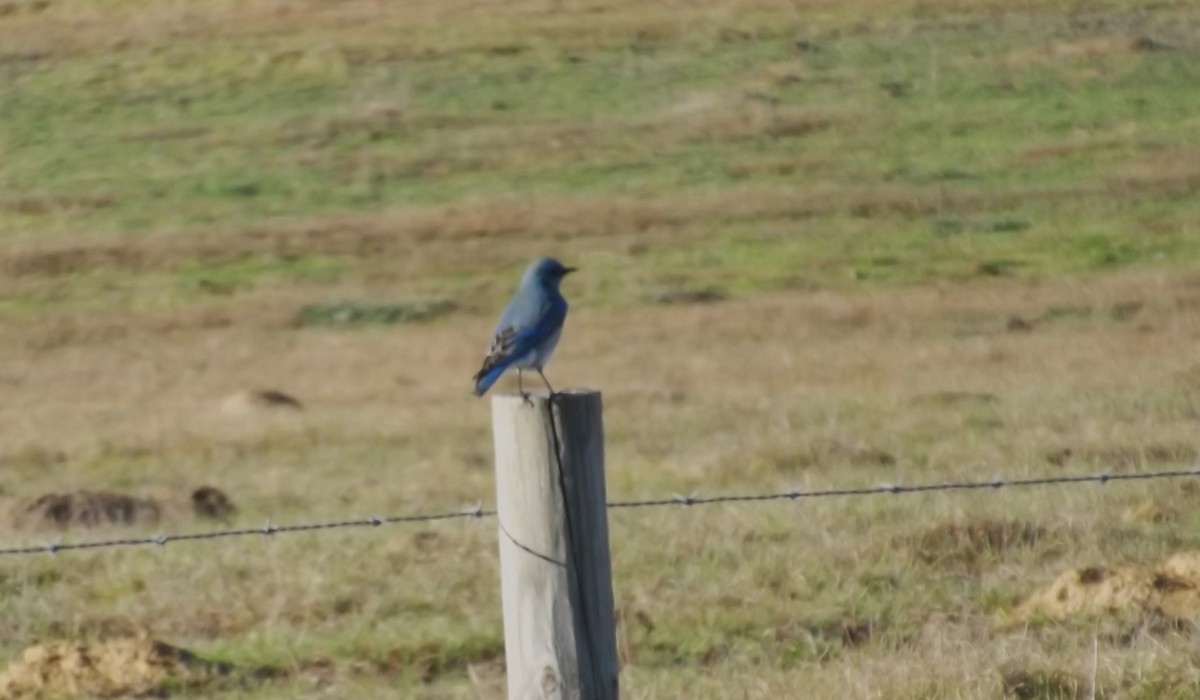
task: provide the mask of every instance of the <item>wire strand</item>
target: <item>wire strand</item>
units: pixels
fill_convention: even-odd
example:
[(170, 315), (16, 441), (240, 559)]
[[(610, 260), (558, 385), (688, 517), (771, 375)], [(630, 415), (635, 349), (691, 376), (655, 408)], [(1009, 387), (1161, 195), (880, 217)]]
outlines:
[[(843, 497), (916, 494), (947, 491), (992, 491), (1010, 488), (1096, 484), (1200, 477), (1200, 468), (1136, 473), (1079, 475), (1012, 479), (968, 480), (908, 485), (898, 484), (817, 490), (792, 490), (775, 492), (708, 496), (675, 494), (665, 498), (611, 501), (607, 505), (609, 510), (679, 506), (686, 507), (727, 503), (745, 503)], [(422, 523), (463, 519), (479, 519), (496, 515), (495, 509), (485, 509), (480, 501), (473, 506), (456, 511), (383, 517), (374, 516), (365, 518), (289, 525), (274, 524), (268, 519), (263, 526), (193, 533), (152, 535), (70, 543), (59, 538), (48, 543), (0, 548), (0, 556), (42, 554), (54, 554), (67, 551), (155, 545), (160, 547), (176, 542), (256, 536), (270, 537), (279, 534), (339, 529), (372, 528), (388, 524)]]

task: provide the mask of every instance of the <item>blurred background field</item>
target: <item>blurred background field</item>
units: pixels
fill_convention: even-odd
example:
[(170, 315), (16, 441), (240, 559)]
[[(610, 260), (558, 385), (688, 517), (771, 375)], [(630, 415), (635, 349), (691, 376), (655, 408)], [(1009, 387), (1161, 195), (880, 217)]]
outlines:
[[(132, 496), (154, 505), (126, 530), (138, 533), (453, 509), (493, 498), (489, 406), (468, 393), (496, 314), (528, 259), (550, 253), (582, 269), (564, 285), (573, 307), (550, 379), (605, 392), (610, 495), (616, 498), (1189, 467), (1200, 452), (1200, 8), (1185, 0), (856, 0), (500, 1), (460, 0), (0, 0), (0, 543), (19, 544), (112, 535), (55, 518), (40, 497), (89, 491)], [(1200, 596), (1200, 581), (1160, 562), (1200, 546), (1198, 482), (610, 513), (624, 689), (629, 698), (1083, 698), (1097, 641), (1097, 698), (1158, 698), (1200, 695), (1194, 609), (1154, 598), (1032, 614), (1020, 604), (1070, 570), (1100, 582), (1129, 567), (1155, 568), (1153, 590)], [(32, 645), (61, 640), (97, 647), (142, 634), (232, 665), (201, 675), (163, 671), (138, 690), (181, 697), (502, 698), (502, 648), (494, 522), (465, 522), (0, 560), (0, 660), (20, 661)], [(203, 485), (221, 490), (235, 510), (196, 508), (191, 494)], [(11, 669), (0, 693), (32, 694)]]

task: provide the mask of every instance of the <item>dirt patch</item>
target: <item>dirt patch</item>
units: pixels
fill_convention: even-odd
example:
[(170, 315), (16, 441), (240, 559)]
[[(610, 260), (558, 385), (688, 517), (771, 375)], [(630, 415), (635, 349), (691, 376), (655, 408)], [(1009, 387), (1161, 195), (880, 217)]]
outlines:
[(743, 110), (717, 116), (711, 115), (693, 124), (684, 123), (678, 126), (687, 132), (693, 140), (702, 141), (747, 139), (765, 135), (777, 138), (801, 137), (820, 131), (830, 129), (839, 123), (837, 119), (829, 115), (794, 109), (775, 108), (770, 110)]
[(1000, 399), (996, 395), (984, 392), (950, 391), (939, 391), (920, 394), (912, 398), (910, 402), (916, 405), (924, 405), (940, 407), (961, 407), (975, 405), (990, 405), (999, 403)]
[(1016, 609), (1015, 616), (1020, 621), (1042, 618), (1060, 620), (1075, 617), (1138, 611), (1155, 613), (1169, 619), (1194, 619), (1200, 616), (1200, 550), (1173, 555), (1162, 562), (1146, 566), (1090, 567), (1066, 572), (1046, 588), (1033, 594)]
[(228, 495), (213, 486), (201, 486), (187, 495), (168, 495), (163, 498), (141, 497), (105, 491), (82, 491), (59, 493), (50, 493), (15, 504), (11, 520), (14, 527), (21, 530), (65, 530), (117, 526), (153, 526), (170, 517), (191, 515), (203, 519), (225, 520), (235, 514), (237, 509)]
[(203, 685), (232, 673), (233, 669), (229, 664), (205, 660), (186, 650), (143, 636), (139, 636), (90, 645), (68, 642), (56, 642), (31, 647), (12, 662), (0, 677), (0, 697), (21, 700), (37, 698), (85, 697), (102, 698), (161, 695), (173, 689)]
[(1032, 323), (1017, 315), (1012, 315), (1007, 320), (1005, 326), (1006, 330), (1011, 333), (1027, 333), (1032, 331), (1034, 327)]
[(4, 270), (14, 277), (43, 276), (56, 277), (97, 270), (115, 270), (137, 272), (144, 271), (150, 264), (150, 257), (146, 249), (134, 245), (106, 244), (93, 244), (51, 248), (43, 248), (11, 251), (4, 257)]
[(45, 527), (62, 530), (79, 527), (89, 528), (110, 525), (158, 524), (163, 514), (162, 505), (156, 500), (103, 491), (80, 491), (71, 493), (50, 493), (39, 497), (18, 507), (13, 519), (14, 526), (20, 529), (33, 529)]
[(251, 413), (286, 411), (290, 412), (303, 410), (303, 404), (297, 399), (283, 392), (271, 389), (266, 390), (249, 390), (237, 392), (226, 397), (221, 404), (221, 411), (226, 414), (233, 415), (243, 415)]
[(1117, 168), (1110, 179), (1109, 184), (1112, 189), (1119, 192), (1125, 189), (1162, 189), (1191, 193), (1200, 187), (1200, 149), (1192, 148), (1173, 148), (1153, 151), (1144, 156)]
[(191, 495), (191, 501), (194, 513), (197, 517), (221, 520), (227, 519), (235, 513), (236, 509), (232, 502), (225, 493), (214, 487), (204, 486), (195, 490)]
[(0, 199), (0, 211), (4, 211), (31, 216), (38, 215), (48, 215), (63, 211), (76, 210), (96, 210), (108, 208), (114, 206), (118, 203), (116, 199), (107, 195), (84, 195), (80, 196), (26, 196)]
[(0, 467), (19, 467), (50, 468), (66, 463), (68, 459), (67, 454), (61, 450), (39, 445), (31, 445), (16, 450), (8, 454), (0, 454)]
[(660, 304), (694, 304), (721, 301), (729, 298), (728, 292), (721, 287), (713, 286), (706, 286), (701, 288), (671, 287), (658, 290), (649, 295), (648, 300), (653, 303)]
[(1017, 166), (1037, 166), (1071, 157), (1090, 157), (1128, 147), (1128, 142), (1118, 138), (1077, 137), (1063, 140), (1036, 144), (1025, 148), (1017, 153), (1012, 165)]
[(725, 171), (731, 178), (740, 179), (759, 177), (768, 177), (791, 176), (799, 172), (806, 173), (809, 177), (816, 173), (829, 172), (834, 164), (832, 160), (808, 157), (806, 158), (773, 158), (744, 160), (731, 162), (725, 166)]

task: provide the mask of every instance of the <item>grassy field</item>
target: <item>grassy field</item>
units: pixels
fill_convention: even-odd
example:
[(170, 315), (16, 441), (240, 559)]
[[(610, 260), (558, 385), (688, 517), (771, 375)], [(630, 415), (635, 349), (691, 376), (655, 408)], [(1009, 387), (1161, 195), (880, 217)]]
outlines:
[[(549, 377), (561, 386), (598, 386), (605, 394), (610, 496), (623, 498), (1180, 468), (1200, 456), (1200, 12), (1190, 0), (681, 0), (661, 4), (621, 0), (405, 0), (0, 0), (0, 509), (17, 513), (42, 493), (101, 489), (158, 500), (164, 522), (131, 531), (189, 531), (222, 525), (193, 517), (187, 495), (202, 484), (222, 489), (238, 507), (228, 526), (439, 511), (492, 500), (490, 409), (468, 393), (496, 313), (529, 258), (551, 253), (583, 269), (564, 284), (572, 315)], [(1075, 698), (1096, 661), (1097, 698), (1200, 696), (1193, 618), (1144, 607), (1058, 619), (1019, 616), (1021, 602), (1073, 568), (1148, 564), (1200, 546), (1200, 483), (1150, 483), (610, 513), (623, 688), (627, 698)], [(168, 682), (154, 691), (192, 698), (503, 698), (503, 653), (494, 521), (482, 520), (0, 560), (0, 662), (49, 639), (100, 642), (141, 632), (237, 667), (212, 683)], [(0, 513), (0, 545), (44, 542), (57, 535)], [(246, 391), (281, 390), (304, 404), (300, 411), (243, 401)], [(69, 530), (71, 541), (113, 532)]]

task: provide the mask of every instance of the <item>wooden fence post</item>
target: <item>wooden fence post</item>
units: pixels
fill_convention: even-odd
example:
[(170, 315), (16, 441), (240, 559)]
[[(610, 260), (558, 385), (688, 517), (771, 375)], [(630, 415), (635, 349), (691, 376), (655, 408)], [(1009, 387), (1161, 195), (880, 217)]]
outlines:
[(500, 562), (509, 700), (559, 699), (564, 700), (617, 700), (618, 674), (604, 475), (602, 404), (600, 392), (580, 391), (544, 396), (497, 395), (493, 399), (493, 424), (495, 449)]

